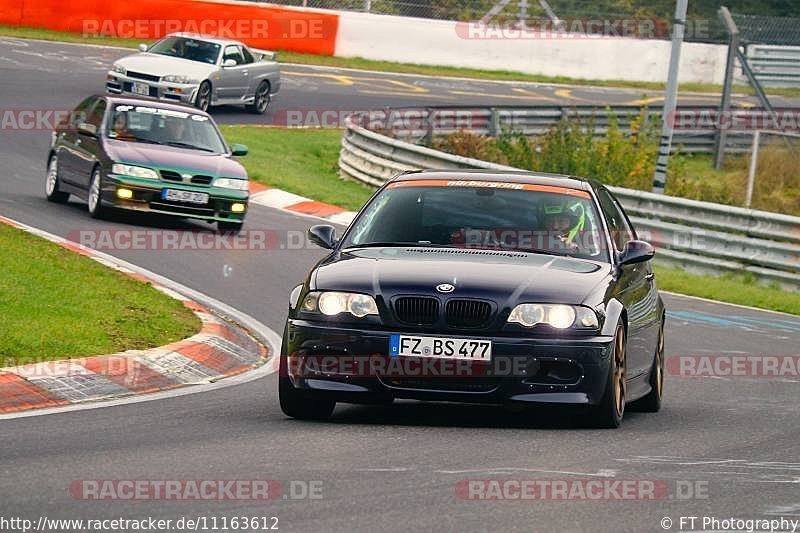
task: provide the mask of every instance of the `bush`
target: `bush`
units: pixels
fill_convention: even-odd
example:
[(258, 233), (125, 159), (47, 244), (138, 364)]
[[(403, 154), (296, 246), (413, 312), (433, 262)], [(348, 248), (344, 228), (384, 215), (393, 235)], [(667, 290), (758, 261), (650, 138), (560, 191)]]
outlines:
[(535, 171), (564, 174), (595, 178), (605, 183), (636, 188), (646, 188), (650, 186), (658, 147), (656, 123), (642, 111), (639, 115), (631, 118), (632, 135), (625, 135), (621, 130), (616, 116), (608, 113), (606, 135), (602, 137), (595, 137), (597, 119), (593, 116), (584, 122), (568, 118), (563, 119), (539, 138), (531, 139), (516, 131), (504, 131), (496, 139), (461, 131), (435, 140), (433, 147), (447, 152)]
[[(595, 136), (599, 128), (597, 115), (583, 121), (572, 118), (564, 118), (539, 138), (528, 138), (519, 132), (505, 131), (495, 138), (460, 131), (434, 140), (433, 147), (446, 152), (534, 171), (594, 178), (606, 184), (647, 191), (651, 190), (661, 128), (656, 116), (648, 115), (644, 108), (638, 115), (630, 117), (631, 133), (627, 134), (620, 129), (617, 117), (607, 112), (605, 135)], [(709, 155), (682, 155), (679, 150), (670, 158), (666, 194), (724, 204), (742, 206), (745, 202), (749, 154), (728, 157), (724, 169), (715, 172)], [(790, 147), (762, 136), (762, 141), (752, 207), (769, 211), (800, 215), (800, 166), (798, 162), (799, 147)]]

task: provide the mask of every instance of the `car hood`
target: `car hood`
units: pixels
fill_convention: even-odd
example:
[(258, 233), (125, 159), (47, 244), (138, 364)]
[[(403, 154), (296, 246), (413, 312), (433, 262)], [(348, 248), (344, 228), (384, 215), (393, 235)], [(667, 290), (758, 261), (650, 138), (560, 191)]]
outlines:
[(214, 154), (176, 147), (108, 139), (106, 143), (106, 151), (109, 157), (116, 162), (145, 166), (158, 169), (166, 169), (195, 174), (202, 174), (217, 177), (226, 177), (247, 179), (247, 174), (243, 166), (226, 154)]
[(312, 279), (312, 289), (353, 291), (383, 296), (388, 299), (400, 294), (437, 295), (436, 286), (447, 282), (456, 288), (449, 296), (492, 300), (501, 306), (525, 302), (581, 304), (598, 284), (610, 276), (610, 265), (566, 257), (498, 251), (439, 248), (396, 248), (392, 247), (349, 250), (323, 261), (317, 268)]
[(127, 70), (158, 76), (173, 75), (182, 75), (204, 79), (217, 69), (216, 65), (207, 64), (195, 61), (156, 54), (146, 53), (139, 53), (119, 59), (115, 64), (122, 66)]

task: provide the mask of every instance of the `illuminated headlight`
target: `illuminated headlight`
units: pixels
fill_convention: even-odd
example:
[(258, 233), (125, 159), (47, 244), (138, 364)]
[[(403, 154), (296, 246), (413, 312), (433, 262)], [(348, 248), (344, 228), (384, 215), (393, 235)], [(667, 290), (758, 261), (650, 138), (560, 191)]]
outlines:
[(334, 316), (346, 312), (356, 317), (360, 318), (369, 315), (378, 315), (378, 310), (375, 301), (371, 296), (355, 293), (327, 291), (325, 292), (313, 292), (308, 294), (303, 301), (302, 306), (302, 310), (308, 312), (318, 312), (328, 316)]
[(229, 178), (217, 178), (214, 182), (214, 186), (219, 187), (240, 190), (244, 191), (248, 190), (248, 180)]
[(518, 323), (526, 327), (532, 327), (538, 324), (545, 324), (557, 329), (564, 329), (572, 327), (580, 329), (596, 329), (599, 324), (596, 313), (587, 307), (573, 306), (558, 304), (520, 304), (513, 309), (508, 319), (508, 323)]
[(112, 67), (112, 71), (119, 74), (126, 75), (126, 69), (122, 66), (118, 64), (114, 64)]
[(149, 168), (130, 165), (117, 163), (112, 164), (112, 173), (122, 175), (144, 179), (157, 180), (159, 179), (157, 174), (154, 170)]
[(187, 84), (195, 84), (199, 83), (199, 80), (183, 75), (167, 75), (162, 77), (162, 81), (170, 83)]

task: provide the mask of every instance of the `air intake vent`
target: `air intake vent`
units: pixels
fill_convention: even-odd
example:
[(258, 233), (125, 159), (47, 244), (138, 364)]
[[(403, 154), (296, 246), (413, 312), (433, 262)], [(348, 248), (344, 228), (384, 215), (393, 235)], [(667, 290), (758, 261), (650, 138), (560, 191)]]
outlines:
[(182, 176), (178, 173), (173, 171), (165, 170), (160, 170), (160, 172), (162, 179), (170, 181), (181, 182), (183, 181)]
[(513, 258), (522, 258), (527, 257), (525, 253), (510, 251), (499, 251), (479, 249), (445, 248), (410, 248), (406, 251), (427, 254), (464, 255), (498, 256)]
[(127, 77), (138, 79), (155, 82), (160, 82), (160, 77), (158, 76), (142, 73), (130, 71), (127, 71)]
[(408, 324), (419, 325), (431, 325), (435, 323), (439, 314), (439, 302), (437, 299), (428, 297), (401, 297), (396, 300), (394, 305), (396, 314), (400, 321)]
[(491, 312), (491, 305), (486, 302), (477, 300), (455, 299), (447, 302), (446, 311), (446, 321), (449, 326), (461, 328), (475, 328), (484, 325), (489, 319)]
[(204, 185), (208, 185), (213, 181), (213, 177), (212, 176), (200, 175), (196, 175), (191, 178), (191, 183), (195, 184)]

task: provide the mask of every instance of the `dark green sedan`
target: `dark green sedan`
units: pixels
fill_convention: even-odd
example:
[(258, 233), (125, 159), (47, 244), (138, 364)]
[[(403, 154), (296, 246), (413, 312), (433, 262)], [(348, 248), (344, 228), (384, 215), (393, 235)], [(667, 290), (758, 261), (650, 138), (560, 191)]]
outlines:
[(46, 198), (52, 202), (65, 203), (72, 194), (87, 201), (90, 216), (97, 218), (107, 215), (111, 209), (135, 210), (217, 222), (220, 231), (238, 231), (242, 227), (248, 206), (249, 190), (246, 169), (232, 157), (246, 155), (247, 147), (240, 145), (228, 146), (211, 117), (206, 113), (193, 108), (141, 99), (99, 95), (88, 97), (57, 125), (52, 135), (45, 186)]

